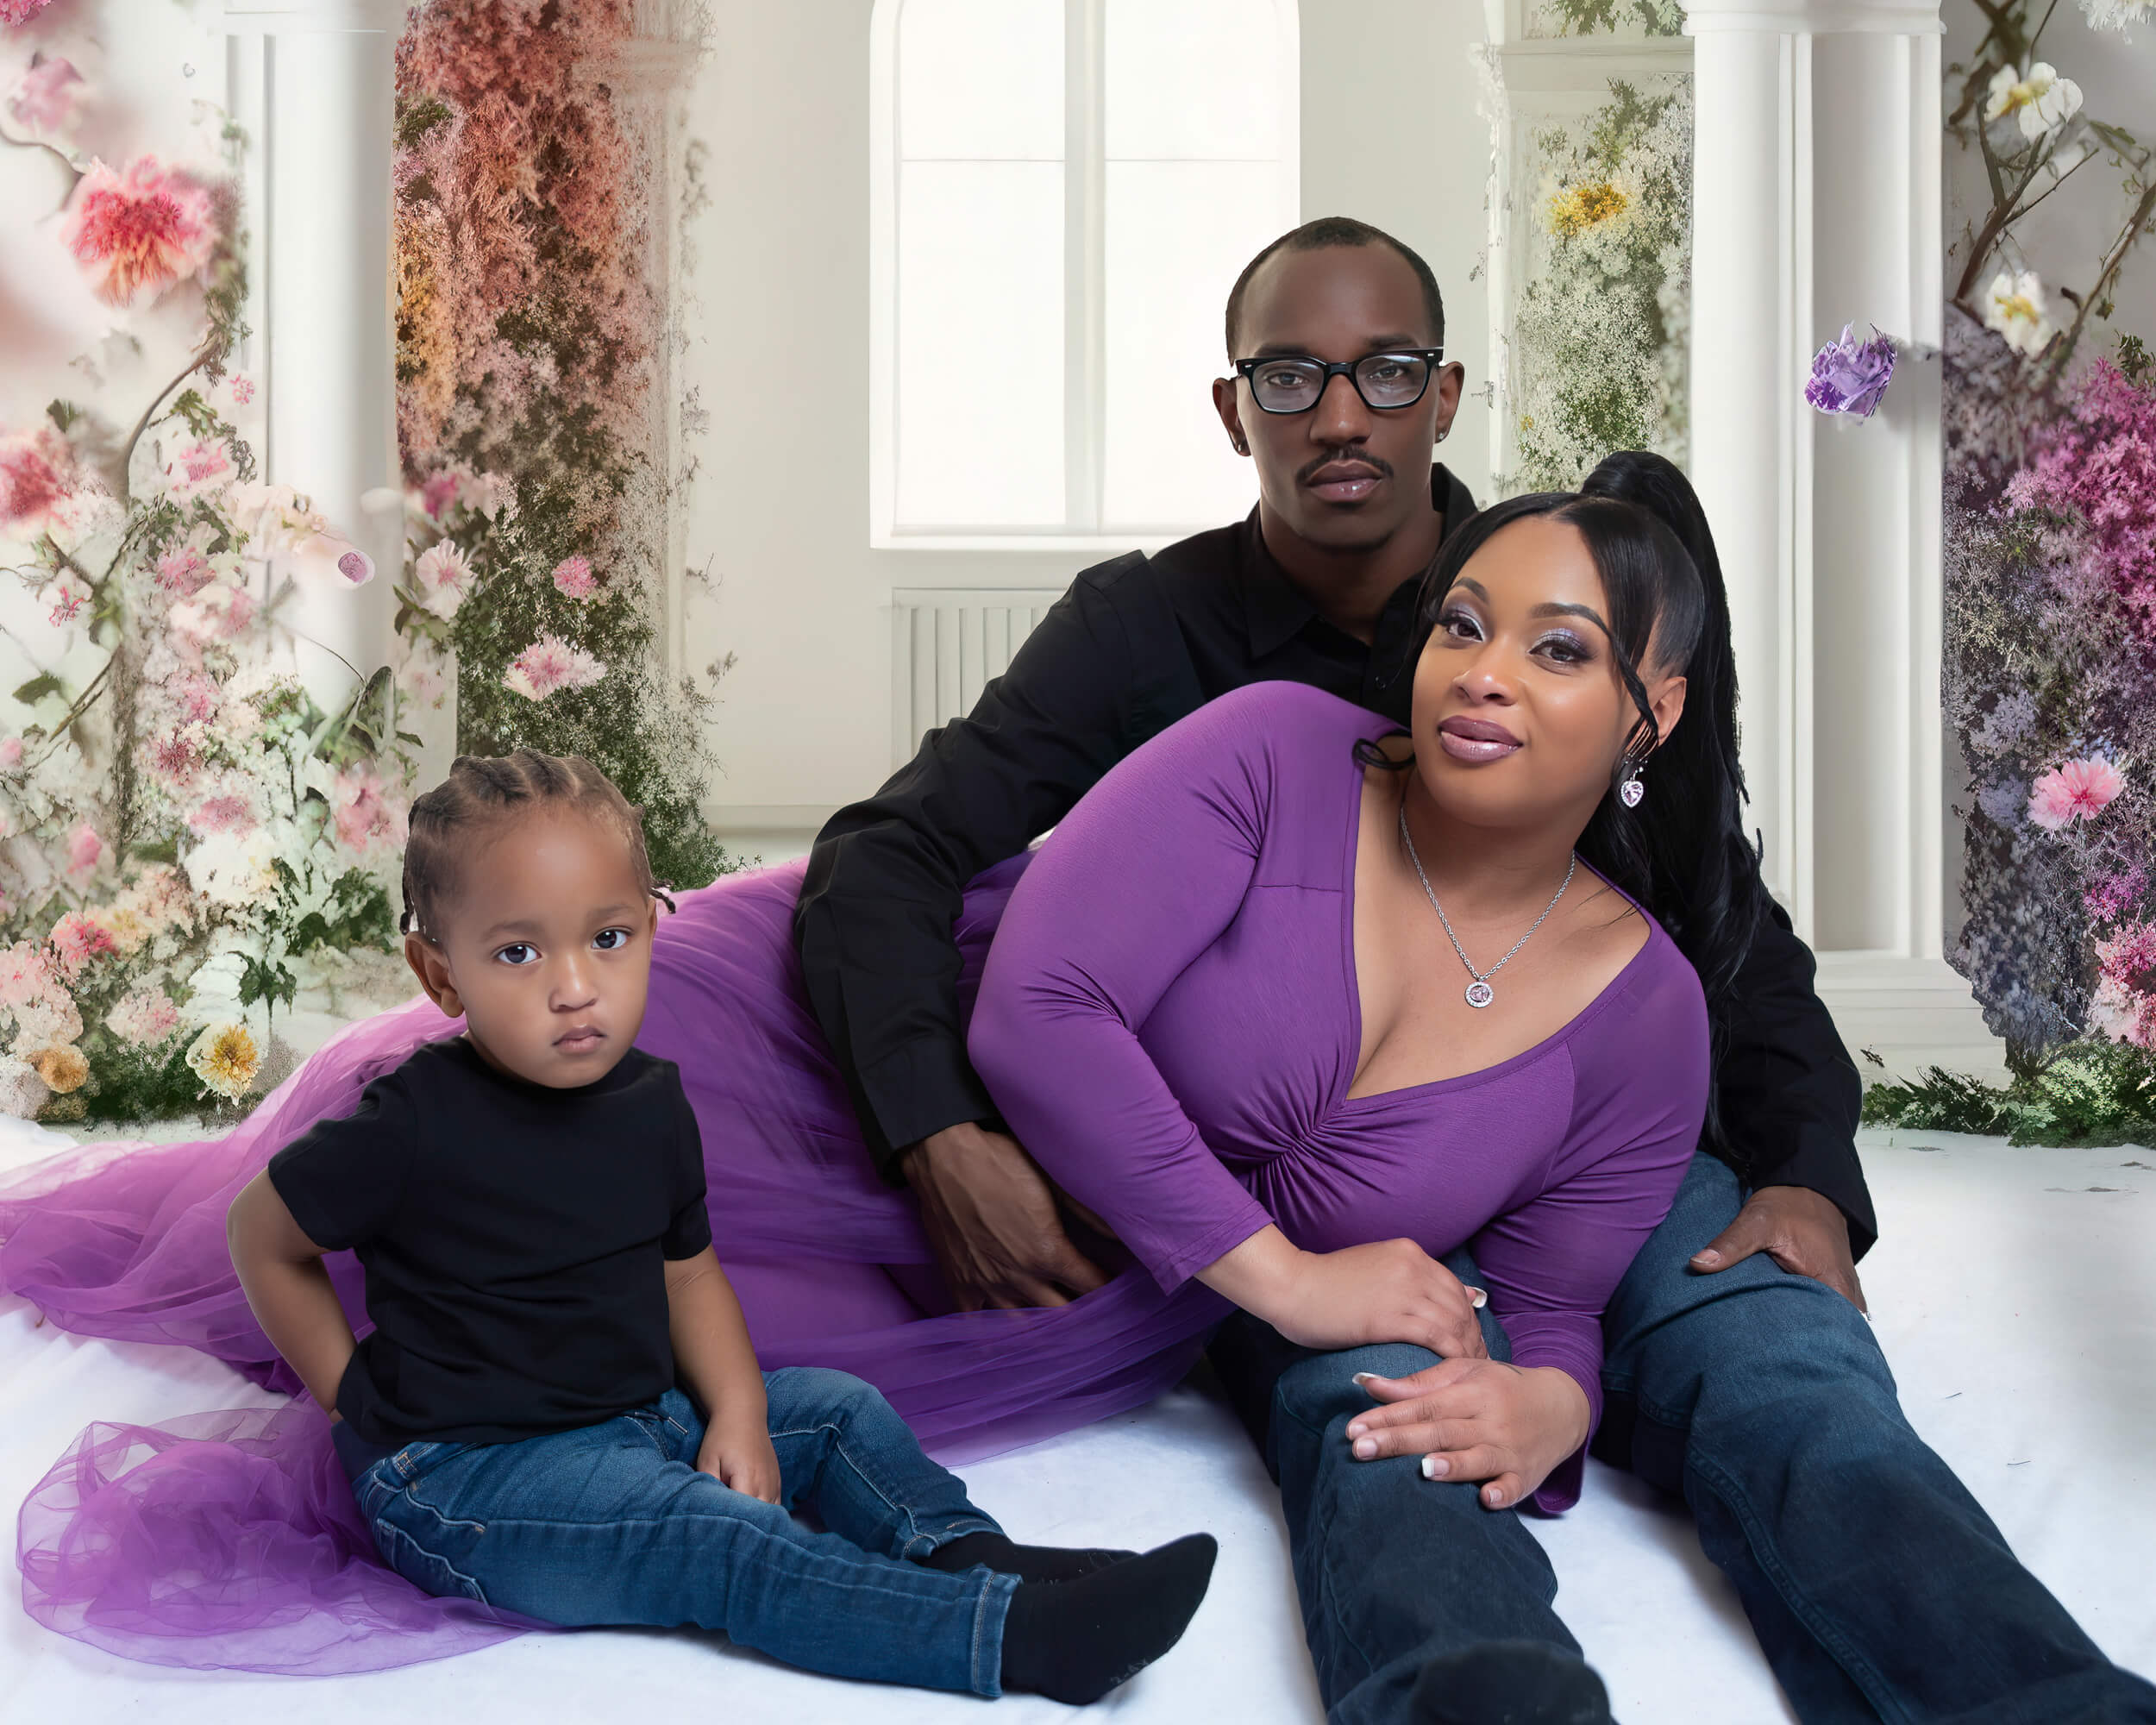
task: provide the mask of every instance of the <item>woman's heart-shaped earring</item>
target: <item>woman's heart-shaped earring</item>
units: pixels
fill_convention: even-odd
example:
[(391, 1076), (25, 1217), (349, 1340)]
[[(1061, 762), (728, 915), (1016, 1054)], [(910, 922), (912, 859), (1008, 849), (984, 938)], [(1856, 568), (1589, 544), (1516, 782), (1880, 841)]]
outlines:
[(1636, 764), (1632, 767), (1628, 775), (1619, 787), (1618, 794), (1624, 806), (1629, 809), (1636, 808), (1645, 798), (1645, 787), (1639, 775), (1639, 767)]

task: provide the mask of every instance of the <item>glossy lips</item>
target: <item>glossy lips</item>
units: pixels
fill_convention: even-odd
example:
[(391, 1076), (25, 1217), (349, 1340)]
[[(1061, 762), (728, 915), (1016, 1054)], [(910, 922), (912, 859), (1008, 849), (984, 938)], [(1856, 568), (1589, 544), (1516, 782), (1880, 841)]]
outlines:
[(1523, 744), (1510, 731), (1494, 722), (1457, 716), (1444, 720), (1438, 727), (1439, 745), (1450, 757), (1466, 762), (1482, 763), (1502, 759), (1517, 751)]

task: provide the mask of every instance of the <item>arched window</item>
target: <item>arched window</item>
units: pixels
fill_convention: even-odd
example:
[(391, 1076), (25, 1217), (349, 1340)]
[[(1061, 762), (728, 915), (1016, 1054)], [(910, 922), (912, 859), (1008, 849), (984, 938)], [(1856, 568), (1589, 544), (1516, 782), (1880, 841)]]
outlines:
[(1232, 519), (1256, 495), (1249, 464), (1232, 455), (1209, 403), (1206, 385), (1225, 370), (1221, 319), (1226, 292), (1250, 255), (1298, 220), (1298, 42), (1294, 0), (878, 0), (873, 60), (873, 538), (882, 544), (1166, 534)]

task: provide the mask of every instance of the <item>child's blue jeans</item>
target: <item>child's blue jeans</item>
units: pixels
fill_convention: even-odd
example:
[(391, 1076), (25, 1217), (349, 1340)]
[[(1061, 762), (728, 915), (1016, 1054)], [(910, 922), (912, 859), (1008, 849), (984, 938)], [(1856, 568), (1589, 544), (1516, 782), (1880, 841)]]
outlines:
[[(685, 1395), (671, 1389), (657, 1402), (598, 1425), (507, 1444), (417, 1441), (367, 1462), (352, 1484), (383, 1560), (430, 1595), (463, 1596), (556, 1625), (699, 1625), (794, 1665), (826, 1674), (999, 1696), (1002, 1631), (1016, 1578), (978, 1567), (952, 1575), (909, 1561), (967, 1534), (1001, 1530), (969, 1502), (961, 1481), (924, 1456), (910, 1429), (873, 1387), (839, 1371), (792, 1368), (766, 1374), (769, 1428), (781, 1471), (781, 1502), (772, 1505), (736, 1492), (693, 1467), (705, 1428)], [(813, 1510), (830, 1531), (816, 1534), (792, 1518), (796, 1505)], [(366, 1450), (338, 1425), (340, 1452), (351, 1465)]]

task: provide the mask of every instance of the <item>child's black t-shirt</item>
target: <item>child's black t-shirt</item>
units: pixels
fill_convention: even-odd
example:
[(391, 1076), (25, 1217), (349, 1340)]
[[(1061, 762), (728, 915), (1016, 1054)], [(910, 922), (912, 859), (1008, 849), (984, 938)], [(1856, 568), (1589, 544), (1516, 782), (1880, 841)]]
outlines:
[(498, 1071), (461, 1038), (429, 1044), (367, 1087), (354, 1115), (319, 1123), (268, 1163), (271, 1181), (304, 1233), (325, 1250), (356, 1249), (374, 1331), (361, 1340), (338, 1389), (338, 1410), (359, 1438), (392, 1448), (418, 1439), (500, 1443), (596, 1423), (656, 1400), (675, 1382), (663, 1261), (693, 1257), (711, 1243), (699, 1132), (674, 1064), (632, 1049), (605, 1078), (579, 1089), (550, 1089)]

